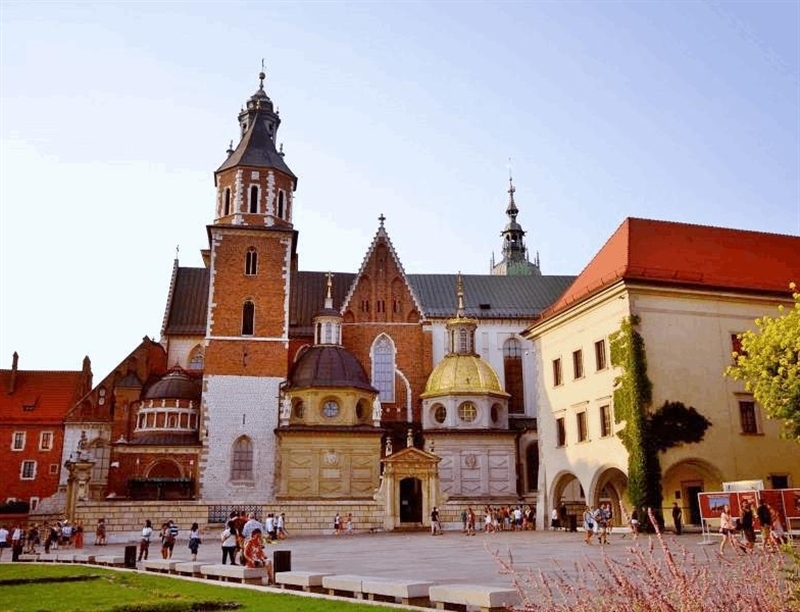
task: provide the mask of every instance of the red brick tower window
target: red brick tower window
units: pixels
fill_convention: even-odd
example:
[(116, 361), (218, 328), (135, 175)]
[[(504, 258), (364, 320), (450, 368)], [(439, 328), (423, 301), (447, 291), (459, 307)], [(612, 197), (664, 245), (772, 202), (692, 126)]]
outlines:
[(248, 300), (243, 304), (242, 327), (242, 335), (254, 335), (254, 318), (255, 306), (253, 302)]
[(256, 276), (258, 269), (258, 253), (255, 248), (252, 247), (247, 250), (245, 261), (245, 275), (250, 276)]

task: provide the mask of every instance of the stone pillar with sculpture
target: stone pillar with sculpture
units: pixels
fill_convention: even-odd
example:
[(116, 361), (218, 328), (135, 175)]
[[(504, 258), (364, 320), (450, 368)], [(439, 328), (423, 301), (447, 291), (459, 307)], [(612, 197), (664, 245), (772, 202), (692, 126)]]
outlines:
[(67, 488), (67, 494), (65, 514), (68, 520), (74, 521), (78, 502), (88, 499), (88, 487), (95, 461), (94, 457), (87, 449), (87, 442), (86, 431), (82, 431), (76, 452), (71, 453), (64, 466), (68, 471)]

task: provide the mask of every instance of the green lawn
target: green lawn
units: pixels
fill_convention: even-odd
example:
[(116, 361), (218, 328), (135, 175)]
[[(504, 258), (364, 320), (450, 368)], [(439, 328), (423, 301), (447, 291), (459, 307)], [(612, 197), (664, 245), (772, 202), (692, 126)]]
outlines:
[[(267, 590), (262, 591), (225, 587), (203, 582), (188, 581), (132, 571), (122, 572), (78, 565), (71, 565), (18, 563), (0, 565), (0, 612), (85, 612), (90, 610), (100, 612), (181, 612), (232, 609), (247, 611), (294, 612), (375, 612), (378, 608), (368, 605), (273, 593)], [(74, 576), (78, 581), (70, 581)]]

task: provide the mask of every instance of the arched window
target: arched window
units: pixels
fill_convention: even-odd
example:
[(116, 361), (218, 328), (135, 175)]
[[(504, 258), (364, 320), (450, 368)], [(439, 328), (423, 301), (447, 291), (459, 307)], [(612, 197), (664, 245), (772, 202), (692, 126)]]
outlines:
[(242, 327), (242, 335), (254, 335), (254, 313), (255, 307), (252, 301), (248, 300), (243, 304)]
[(372, 361), (373, 365), (372, 378), (373, 385), (379, 390), (379, 398), (381, 402), (394, 402), (395, 358), (395, 350), (394, 345), (390, 338), (383, 334), (376, 339), (373, 345), (372, 352)]
[(226, 188), (224, 192), (224, 198), (223, 215), (226, 216), (230, 214), (231, 202), (231, 193), (230, 188)]
[(198, 371), (199, 370), (203, 370), (204, 366), (204, 355), (202, 347), (198, 345), (194, 348), (190, 354), (188, 368), (190, 370)]
[(511, 396), (509, 399), (509, 414), (525, 414), (524, 399), (524, 390), (522, 360), (522, 347), (520, 341), (516, 338), (512, 338), (507, 339), (503, 346), (503, 359), (504, 369), (505, 389)]
[(92, 473), (90, 481), (92, 485), (106, 484), (108, 479), (109, 466), (110, 462), (110, 449), (107, 441), (103, 438), (97, 438), (89, 443), (87, 447), (95, 461), (92, 469)]
[(252, 247), (248, 249), (246, 254), (245, 271), (246, 276), (253, 276), (257, 274), (258, 262), (258, 254), (255, 248)]
[(246, 436), (241, 436), (234, 442), (232, 452), (231, 475), (231, 480), (235, 481), (248, 480), (253, 480), (253, 445), (251, 439)]
[(259, 193), (259, 189), (257, 185), (253, 185), (250, 187), (249, 210), (250, 213), (258, 213), (259, 207), (258, 208)]
[(285, 213), (284, 207), (285, 209), (285, 198), (283, 190), (278, 190), (278, 207), (277, 216), (283, 220)]

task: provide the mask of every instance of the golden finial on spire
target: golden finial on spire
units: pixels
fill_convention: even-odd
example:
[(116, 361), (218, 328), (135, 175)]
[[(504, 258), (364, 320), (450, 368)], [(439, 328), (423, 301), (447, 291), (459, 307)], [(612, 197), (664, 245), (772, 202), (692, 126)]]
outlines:
[(332, 274), (330, 271), (326, 273), (327, 281), (327, 293), (326, 298), (328, 299), (332, 299)]
[(459, 270), (457, 277), (457, 297), (458, 301), (457, 312), (457, 317), (460, 318), (464, 316), (464, 302), (463, 281), (462, 276)]

